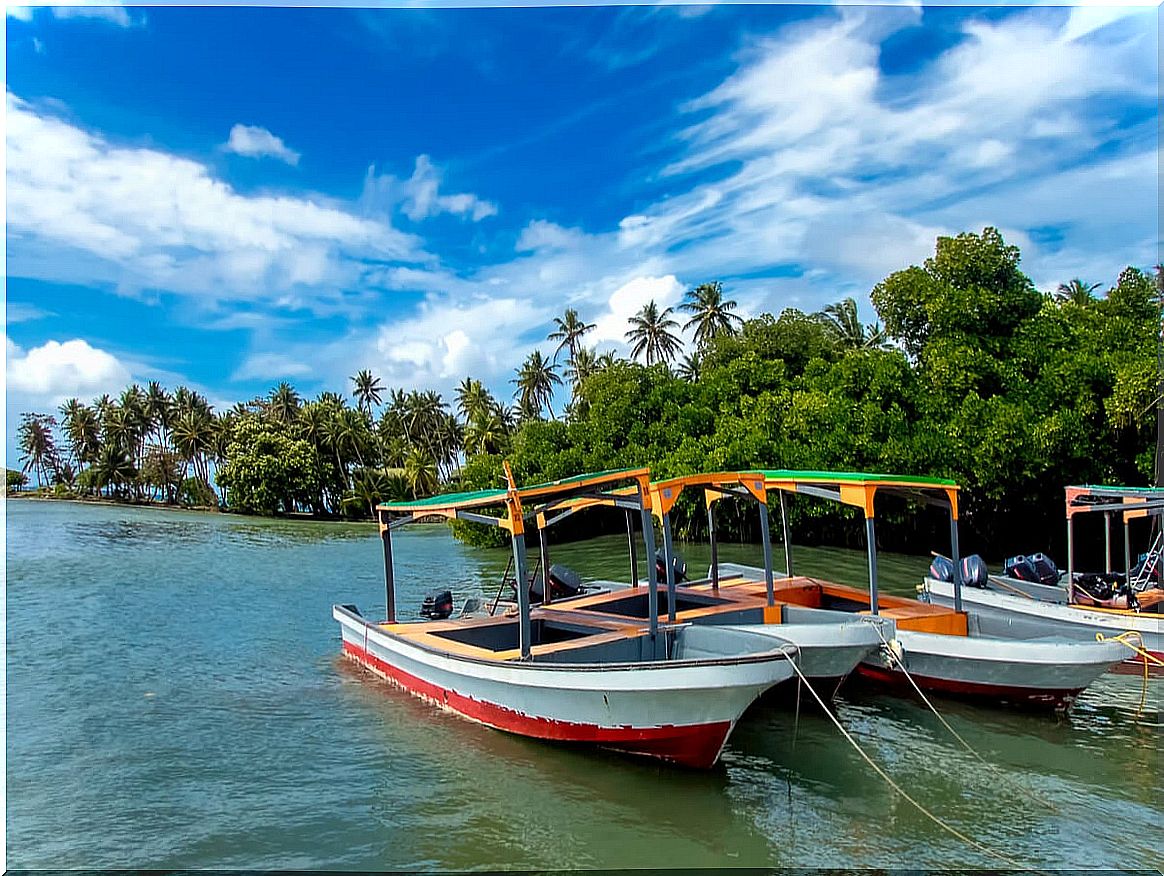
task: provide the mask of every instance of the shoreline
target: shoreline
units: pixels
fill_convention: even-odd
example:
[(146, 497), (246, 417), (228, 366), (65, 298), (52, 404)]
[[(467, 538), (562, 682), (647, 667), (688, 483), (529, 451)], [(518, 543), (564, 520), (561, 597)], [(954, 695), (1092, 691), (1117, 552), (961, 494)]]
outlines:
[(52, 502), (164, 511), (192, 513), (210, 515), (219, 515), (236, 519), (248, 519), (325, 524), (343, 524), (347, 525), (374, 524), (375, 520), (346, 520), (338, 518), (315, 517), (308, 514), (279, 515), (273, 516), (241, 514), (237, 512), (204, 506), (184, 506), (152, 501), (124, 501), (107, 498), (78, 497), (74, 496), (65, 498), (48, 495), (38, 495), (32, 491), (25, 492), (6, 492), (5, 500)]

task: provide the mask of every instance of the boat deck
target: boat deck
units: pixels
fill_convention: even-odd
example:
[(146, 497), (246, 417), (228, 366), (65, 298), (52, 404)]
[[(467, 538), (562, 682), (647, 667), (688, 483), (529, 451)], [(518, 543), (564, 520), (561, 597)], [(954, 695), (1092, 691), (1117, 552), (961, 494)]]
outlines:
[[(532, 655), (533, 660), (583, 662), (598, 650), (620, 649), (628, 660), (647, 659), (641, 639), (648, 634), (649, 592), (643, 585), (535, 606), (531, 612)], [(784, 624), (786, 606), (838, 610), (860, 615), (869, 615), (869, 595), (860, 589), (802, 576), (775, 579), (774, 585), (775, 605), (767, 606), (765, 582), (740, 573), (722, 577), (716, 590), (709, 579), (676, 587), (676, 623)], [(456, 655), (500, 662), (520, 659), (517, 618), (509, 613), (493, 617), (453, 618), (441, 621), (380, 624), (381, 629), (416, 643)], [(951, 609), (889, 594), (879, 596), (880, 615), (895, 620), (898, 629), (967, 636), (967, 615)], [(667, 623), (667, 592), (661, 587), (658, 594), (658, 616), (661, 623)]]

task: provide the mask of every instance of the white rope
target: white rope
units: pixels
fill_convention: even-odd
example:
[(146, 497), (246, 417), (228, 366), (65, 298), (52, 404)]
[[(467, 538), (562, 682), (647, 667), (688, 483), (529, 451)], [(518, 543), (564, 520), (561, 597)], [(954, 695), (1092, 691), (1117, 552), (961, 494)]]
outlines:
[(889, 657), (891, 664), (895, 663), (923, 702), (938, 719), (948, 732), (961, 744), (963, 748), (989, 769), (1009, 783), (1023, 795), (1057, 813), (1059, 809), (1048, 801), (1038, 796), (1032, 791), (1016, 781), (998, 767), (985, 759), (948, 723), (916, 683), (896, 653), (885, 638), (880, 626), (874, 625)]
[(916, 801), (867, 755), (823, 701), (796, 664), (786, 653), (782, 652), (789, 661), (800, 678), (826, 714), (846, 739), (873, 770), (880, 776), (899, 794), (919, 811), (944, 830), (971, 846), (986, 854), (1006, 863), (1010, 867), (1016, 869), (1030, 869), (1023, 866), (1015, 860), (973, 839), (945, 822)]

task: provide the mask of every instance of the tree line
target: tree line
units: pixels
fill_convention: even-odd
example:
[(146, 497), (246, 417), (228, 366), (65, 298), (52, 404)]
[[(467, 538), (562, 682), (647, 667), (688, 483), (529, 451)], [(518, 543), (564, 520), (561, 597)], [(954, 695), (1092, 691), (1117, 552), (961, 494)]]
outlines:
[[(499, 485), (502, 457), (510, 459), (519, 480), (529, 482), (646, 463), (661, 477), (696, 471), (771, 467), (889, 471), (955, 477), (964, 488), (964, 527), (971, 538), (1003, 550), (1044, 544), (1060, 525), (1061, 486), (1071, 482), (1143, 483), (1152, 477), (1155, 411), (1161, 385), (1156, 353), (1161, 340), (1161, 277), (1128, 267), (1108, 290), (1075, 278), (1044, 296), (1019, 269), (1020, 252), (991, 229), (938, 239), (933, 257), (880, 281), (870, 294), (880, 322), (865, 326), (851, 297), (809, 314), (791, 308), (744, 321), (719, 281), (697, 285), (674, 309), (649, 301), (628, 323), (629, 360), (586, 345), (594, 326), (572, 308), (553, 320), (551, 356), (534, 349), (514, 372), (512, 399), (498, 398), (472, 375), (461, 381), (451, 402), (432, 390), (387, 388), (367, 369), (352, 376), (349, 394), (325, 392), (307, 401), (290, 384), (216, 414), (201, 396), (180, 386), (172, 395), (155, 382), (86, 404), (70, 399), (55, 416), (25, 413), (18, 433), (25, 471), (60, 491), (188, 504), (213, 503), (212, 474), (224, 507), (246, 513), (369, 517), (376, 502)], [(833, 541), (847, 537), (836, 511), (798, 505), (792, 510), (802, 530)], [(686, 504), (675, 515), (682, 534), (698, 535), (706, 519)], [(915, 537), (904, 513), (895, 523), (892, 513), (886, 539)], [(749, 536), (747, 517), (725, 516), (728, 532)], [(562, 388), (569, 397), (560, 411), (552, 404)], [(693, 350), (685, 356), (682, 332), (691, 334)], [(464, 538), (480, 537), (471, 527), (456, 527)]]

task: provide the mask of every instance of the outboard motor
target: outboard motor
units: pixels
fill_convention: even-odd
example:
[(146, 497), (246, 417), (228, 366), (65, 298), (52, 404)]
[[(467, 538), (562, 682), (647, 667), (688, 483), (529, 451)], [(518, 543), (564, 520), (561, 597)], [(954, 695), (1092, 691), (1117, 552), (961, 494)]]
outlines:
[(1031, 583), (1040, 583), (1037, 569), (1030, 557), (1019, 555), (1006, 560), (1003, 569), (1004, 576)]
[(1027, 557), (1033, 565), (1036, 573), (1038, 582), (1045, 585), (1056, 585), (1062, 576), (1061, 572), (1053, 561), (1045, 554), (1038, 552)]
[[(677, 554), (673, 556), (673, 563), (674, 575), (676, 584), (681, 583), (687, 580), (687, 567), (685, 561)], [(657, 580), (661, 583), (665, 583), (666, 579), (666, 567), (664, 555), (662, 551), (657, 551), (656, 556), (656, 574)]]
[(551, 595), (554, 600), (576, 596), (583, 592), (584, 587), (581, 577), (574, 569), (558, 564), (551, 564), (548, 575), (551, 586)]
[[(574, 570), (559, 564), (552, 564), (549, 569), (548, 577), (551, 585), (551, 600), (557, 600), (577, 596), (584, 592), (584, 586), (580, 575)], [(544, 601), (543, 579), (541, 575), (537, 575), (531, 580), (530, 589), (531, 601), (536, 604)]]
[(453, 599), (451, 591), (447, 590), (435, 590), (426, 594), (420, 610), (420, 615), (430, 620), (441, 620), (449, 618), (453, 611)]
[(1053, 561), (1046, 555), (1042, 553), (1035, 553), (1030, 555), (1012, 557), (1005, 562), (1003, 570), (1003, 575), (1020, 580), (1045, 585), (1053, 585), (1057, 584), (1062, 574)]
[(944, 556), (939, 555), (934, 557), (929, 570), (929, 576), (935, 580), (945, 582), (952, 582), (954, 569), (952, 561), (948, 558)]
[(986, 564), (980, 555), (974, 554), (962, 559), (960, 564), (961, 568), (961, 581), (963, 585), (983, 588), (987, 586), (989, 572)]

